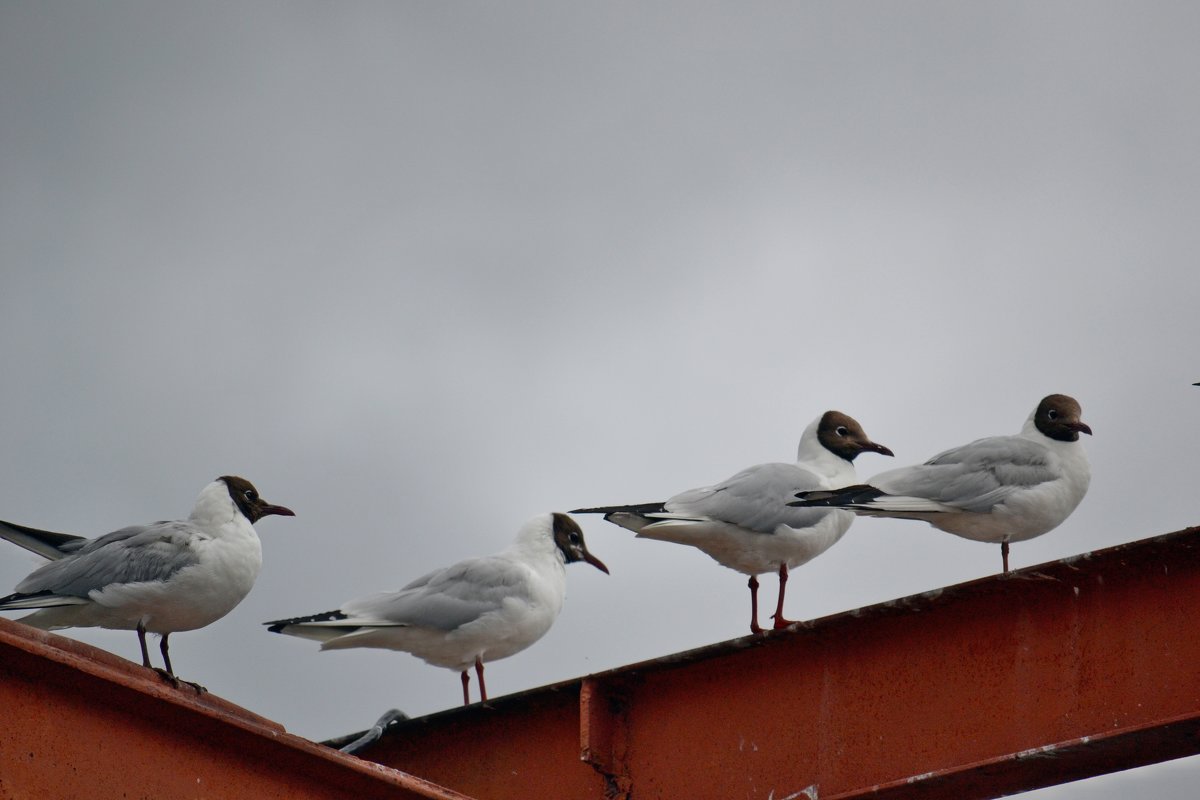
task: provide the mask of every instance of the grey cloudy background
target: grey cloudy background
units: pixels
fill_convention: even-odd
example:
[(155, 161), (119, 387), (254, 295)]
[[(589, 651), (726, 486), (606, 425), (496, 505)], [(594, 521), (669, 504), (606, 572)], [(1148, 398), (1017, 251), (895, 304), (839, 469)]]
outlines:
[[(1200, 7), (1186, 3), (774, 3), (436, 4), (8, 2), (0, 6), (0, 321), (2, 519), (95, 536), (129, 523), (186, 515), (200, 487), (219, 474), (240, 473), (299, 516), (262, 521), (265, 567), (253, 594), (221, 623), (171, 640), (177, 669), (215, 692), (315, 739), (362, 729), (391, 705), (419, 715), (457, 704), (458, 677), (403, 654), (364, 651), (317, 654), (314, 644), (266, 634), (259, 621), (323, 610), (459, 559), (500, 549), (532, 514), (592, 504), (655, 500), (759, 462), (790, 459), (803, 426), (829, 407), (851, 413), (898, 458), (862, 457), (863, 477), (981, 436), (1014, 432), (1045, 393), (1076, 395), (1092, 428), (1093, 488), (1076, 514), (1049, 536), (1013, 547), (1018, 568), (1194, 524), (1200, 421), (1196, 252), (1200, 246)], [(488, 668), (491, 692), (503, 694), (743, 635), (747, 620), (745, 579), (694, 551), (650, 541), (590, 518), (588, 540), (613, 575), (573, 566), (565, 612), (537, 646)], [(995, 573), (999, 550), (900, 521), (860, 520), (837, 547), (796, 574), (788, 614), (808, 619)], [(1039, 793), (1045, 798), (1192, 797), (1199, 767), (1187, 761)], [(10, 546), (0, 554), (0, 590), (8, 591), (38, 560)], [(68, 634), (136, 659), (132, 632), (72, 631)]]

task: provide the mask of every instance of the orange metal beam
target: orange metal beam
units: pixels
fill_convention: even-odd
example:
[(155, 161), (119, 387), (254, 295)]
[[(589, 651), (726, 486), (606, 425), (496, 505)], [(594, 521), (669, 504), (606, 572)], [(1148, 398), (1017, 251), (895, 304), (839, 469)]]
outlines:
[(348, 756), (284, 732), (282, 727), (211, 695), (166, 686), (153, 672), (85, 644), (0, 618), (0, 798), (97, 798), (112, 797), (345, 799), (372, 798), (463, 800), (470, 799), (413, 776)]
[(478, 797), (661, 798), (695, 797), (764, 798), (989, 798), (1200, 752), (1200, 528), (1180, 532), (800, 624), (789, 630), (733, 641), (398, 724), (365, 756)]

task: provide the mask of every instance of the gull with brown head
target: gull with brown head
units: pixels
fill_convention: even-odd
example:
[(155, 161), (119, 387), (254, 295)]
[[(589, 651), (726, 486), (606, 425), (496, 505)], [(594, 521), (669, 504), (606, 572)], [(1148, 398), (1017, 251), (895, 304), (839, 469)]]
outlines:
[(166, 669), (159, 672), (172, 682), (177, 683), (168, 653), (169, 634), (204, 627), (225, 616), (247, 596), (261, 570), (263, 550), (252, 524), (269, 515), (295, 516), (290, 509), (265, 502), (250, 482), (237, 476), (223, 476), (203, 488), (188, 519), (127, 527), (94, 539), (0, 522), (0, 537), (51, 560), (18, 583), (15, 593), (0, 599), (0, 610), (37, 610), (17, 621), (40, 628), (93, 627), (137, 630), (143, 666), (151, 668), (145, 637), (146, 632), (161, 634), (160, 649)]
[(1081, 407), (1073, 397), (1052, 393), (1041, 400), (1017, 435), (984, 438), (941, 453), (922, 464), (894, 469), (875, 476), (870, 482), (832, 491), (804, 491), (789, 505), (804, 508), (845, 508), (859, 515), (923, 520), (939, 529), (971, 540), (1001, 544), (1003, 571), (1008, 572), (1009, 543), (1037, 537), (1059, 526), (1075, 509), (1086, 494), (1090, 480), (1090, 468), (1079, 434), (1092, 434), (1091, 428), (1081, 420)]
[(565, 513), (549, 513), (536, 516), (521, 527), (513, 544), (495, 555), (469, 559), (422, 576), (396, 591), (378, 593), (348, 602), (329, 612), (267, 622), (270, 631), (321, 642), (321, 650), (376, 648), (408, 652), (433, 665), (460, 672), (464, 705), (469, 703), (469, 669), (475, 668), (482, 702), (487, 700), (483, 664), (517, 654), (546, 635), (562, 608), (566, 587), (565, 564), (583, 561), (606, 573), (608, 568), (588, 551), (580, 526)]
[(679, 493), (664, 502), (577, 509), (571, 513), (601, 513), (607, 521), (636, 532), (638, 537), (693, 546), (728, 568), (749, 575), (752, 633), (762, 633), (758, 620), (758, 574), (778, 572), (779, 588), (773, 624), (777, 630), (793, 623), (782, 616), (789, 571), (819, 556), (839, 541), (855, 518), (844, 511), (790, 508), (785, 504), (800, 490), (837, 488), (855, 481), (854, 459), (867, 451), (892, 457), (892, 450), (870, 440), (856, 419), (832, 409), (813, 421), (802, 434), (795, 463), (767, 463), (750, 467), (720, 483)]

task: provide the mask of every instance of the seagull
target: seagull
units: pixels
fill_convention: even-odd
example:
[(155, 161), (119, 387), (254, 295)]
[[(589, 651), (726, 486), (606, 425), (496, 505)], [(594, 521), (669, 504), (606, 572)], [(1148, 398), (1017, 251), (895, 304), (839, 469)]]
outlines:
[(601, 513), (607, 521), (636, 532), (638, 537), (694, 546), (722, 565), (750, 576), (748, 581), (751, 597), (751, 632), (759, 635), (763, 630), (758, 623), (758, 574), (777, 571), (780, 580), (773, 628), (780, 629), (794, 623), (782, 616), (788, 571), (811, 560), (835, 545), (855, 519), (849, 512), (790, 508), (785, 504), (797, 490), (838, 488), (856, 480), (853, 460), (864, 451), (893, 456), (891, 449), (871, 441), (854, 418), (830, 409), (804, 430), (799, 443), (796, 463), (769, 463), (752, 466), (716, 485), (685, 491), (663, 502), (576, 509), (570, 513)]
[(870, 483), (829, 491), (801, 491), (791, 506), (847, 508), (860, 515), (924, 520), (938, 529), (972, 540), (1001, 544), (1003, 572), (1008, 573), (1009, 542), (1029, 540), (1056, 528), (1073, 512), (1085, 495), (1090, 481), (1090, 468), (1079, 435), (1093, 432), (1081, 419), (1081, 405), (1069, 395), (1053, 394), (1043, 398), (1017, 435), (986, 438), (940, 453), (925, 463), (887, 471), (874, 477)]
[(406, 651), (428, 663), (460, 672), (464, 705), (469, 705), (469, 669), (473, 665), (478, 678), (481, 703), (487, 700), (483, 663), (509, 657), (529, 647), (547, 633), (562, 608), (566, 586), (565, 564), (583, 561), (608, 574), (608, 568), (587, 550), (582, 530), (572, 518), (560, 512), (536, 516), (521, 527), (512, 545), (495, 555), (468, 559), (418, 578), (397, 591), (374, 594), (342, 604), (338, 609), (319, 614), (267, 622), (268, 631), (321, 641), (321, 650), (367, 647)]
[(160, 649), (166, 670), (155, 670), (174, 685), (178, 684), (168, 653), (169, 634), (204, 627), (227, 615), (249, 593), (262, 565), (261, 545), (252, 524), (267, 515), (295, 516), (291, 510), (264, 502), (251, 482), (236, 476), (222, 476), (203, 488), (188, 519), (127, 527), (94, 539), (36, 529), (0, 521), (0, 537), (50, 560), (17, 584), (15, 593), (0, 599), (0, 610), (41, 609), (17, 621), (39, 628), (94, 627), (137, 631), (144, 668), (152, 668), (145, 639), (146, 632), (161, 634)]

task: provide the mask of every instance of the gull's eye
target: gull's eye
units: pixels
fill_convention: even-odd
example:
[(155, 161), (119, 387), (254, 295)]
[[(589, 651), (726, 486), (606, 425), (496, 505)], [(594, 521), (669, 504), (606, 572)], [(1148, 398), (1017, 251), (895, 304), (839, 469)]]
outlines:
[(1058, 413), (1054, 408), (1047, 410), (1047, 416), (1050, 420), (1054, 420), (1058, 418)]
[(258, 500), (258, 496), (255, 490), (251, 489), (246, 489), (243, 494), (246, 499), (251, 502), (255, 502)]
[(576, 533), (572, 532), (569, 536), (569, 539), (572, 545), (579, 545), (580, 541), (580, 536)]
[(836, 428), (835, 433), (839, 436), (844, 437), (848, 435), (848, 429), (844, 426), (840, 426)]

